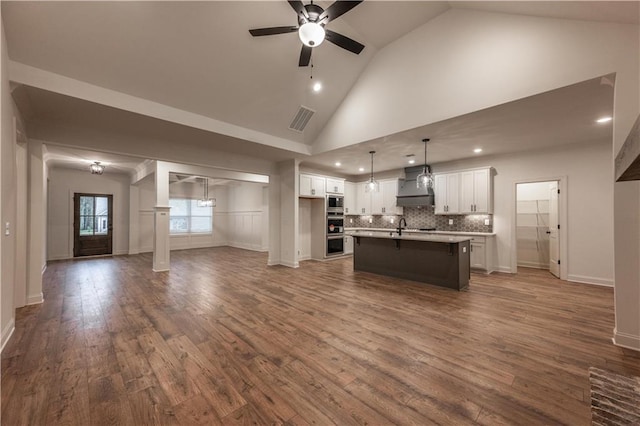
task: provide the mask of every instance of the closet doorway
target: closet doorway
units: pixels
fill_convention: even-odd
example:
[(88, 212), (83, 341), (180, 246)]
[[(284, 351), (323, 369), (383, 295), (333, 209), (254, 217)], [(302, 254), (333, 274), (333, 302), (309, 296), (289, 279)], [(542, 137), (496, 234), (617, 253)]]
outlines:
[(521, 183), (516, 184), (516, 247), (517, 267), (525, 267), (549, 270), (556, 277), (561, 278), (561, 266), (562, 260), (560, 254), (561, 241), (560, 232), (561, 227), (560, 220), (560, 182), (556, 180)]

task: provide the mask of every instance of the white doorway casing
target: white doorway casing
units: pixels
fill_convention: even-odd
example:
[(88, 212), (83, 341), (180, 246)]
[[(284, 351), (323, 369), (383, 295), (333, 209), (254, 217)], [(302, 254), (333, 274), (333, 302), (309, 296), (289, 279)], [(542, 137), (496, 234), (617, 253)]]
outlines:
[(517, 190), (518, 184), (542, 182), (557, 181), (560, 193), (558, 195), (558, 224), (560, 228), (558, 230), (559, 248), (558, 250), (560, 263), (559, 266), (559, 278), (563, 280), (568, 280), (568, 232), (567, 205), (568, 193), (567, 195), (568, 180), (568, 176), (556, 176), (554, 177), (546, 177), (534, 179), (520, 180), (515, 181), (512, 188), (513, 194), (512, 216), (511, 227), (511, 273), (517, 273), (518, 269), (517, 242), (517, 199), (518, 201)]

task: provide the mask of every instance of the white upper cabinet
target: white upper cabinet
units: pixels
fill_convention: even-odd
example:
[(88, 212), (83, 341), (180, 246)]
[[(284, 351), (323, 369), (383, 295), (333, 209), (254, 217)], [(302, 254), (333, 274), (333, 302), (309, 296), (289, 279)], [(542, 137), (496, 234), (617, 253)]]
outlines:
[(459, 214), (459, 173), (448, 173), (446, 174), (439, 174), (435, 175), (434, 189), (435, 201), (435, 214)]
[(364, 181), (360, 183), (356, 184), (356, 207), (355, 214), (362, 215), (372, 215), (372, 199), (371, 194), (365, 191), (366, 184)]
[(365, 189), (366, 183), (358, 183), (356, 189), (356, 214), (365, 215), (398, 215), (403, 213), (403, 208), (397, 206), (397, 195), (398, 179), (379, 180), (379, 192), (366, 193)]
[(471, 171), (461, 172), (461, 181), (460, 192), (461, 206), (460, 213), (480, 213), (487, 214), (492, 212), (492, 197), (490, 179), (490, 169), (472, 170)]
[(372, 204), (373, 214), (394, 215), (399, 215), (403, 214), (403, 208), (397, 206), (397, 199), (398, 179), (388, 180), (380, 181), (380, 191), (377, 196), (380, 200), (379, 209), (375, 209)]
[(344, 194), (345, 187), (345, 183), (344, 180), (340, 179), (331, 178), (327, 177), (326, 180), (326, 193), (337, 194)]
[(349, 182), (344, 182), (344, 213), (350, 215), (357, 214), (356, 207), (356, 184)]
[(325, 197), (325, 177), (304, 174), (300, 174), (300, 181), (299, 196), (304, 197)]

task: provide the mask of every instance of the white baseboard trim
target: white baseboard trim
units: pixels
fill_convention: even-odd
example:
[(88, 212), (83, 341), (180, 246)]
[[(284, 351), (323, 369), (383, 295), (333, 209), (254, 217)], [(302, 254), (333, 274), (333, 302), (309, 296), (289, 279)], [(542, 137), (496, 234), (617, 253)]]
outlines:
[(298, 257), (298, 261), (303, 261), (312, 259), (310, 255), (305, 255), (307, 256), (300, 256)]
[(167, 268), (168, 269), (158, 269), (152, 268), (152, 271), (155, 272), (168, 272), (171, 270)]
[(2, 329), (1, 334), (1, 340), (0, 353), (4, 350), (5, 346), (6, 345), (13, 334), (15, 330), (15, 318), (11, 318), (11, 319), (7, 325)]
[(612, 340), (615, 345), (618, 346), (637, 351), (640, 351), (640, 336), (637, 336), (619, 332), (614, 328), (614, 336)]
[(42, 274), (44, 274), (47, 268), (47, 264), (45, 263), (42, 268)]
[(614, 283), (612, 279), (601, 278), (575, 275), (569, 274), (568, 277), (568, 281), (580, 283), (609, 287), (613, 287)]
[(498, 266), (494, 271), (505, 273), (513, 273), (510, 266)]
[(280, 263), (281, 262), (277, 259), (273, 259), (269, 258), (266, 265), (271, 266), (279, 265)]
[(43, 293), (42, 292), (40, 293), (35, 295), (31, 295), (27, 297), (26, 305), (32, 305), (39, 304), (43, 303), (44, 299), (43, 297)]
[(231, 242), (227, 244), (230, 247), (260, 252), (262, 250), (261, 246), (249, 244), (237, 243)]
[(278, 264), (292, 268), (298, 268), (299, 266), (299, 262), (297, 261), (293, 262), (285, 261), (280, 261), (280, 263)]
[(545, 264), (537, 262), (536, 262), (519, 261), (517, 265), (519, 267), (523, 267), (539, 269), (549, 269), (549, 263)]

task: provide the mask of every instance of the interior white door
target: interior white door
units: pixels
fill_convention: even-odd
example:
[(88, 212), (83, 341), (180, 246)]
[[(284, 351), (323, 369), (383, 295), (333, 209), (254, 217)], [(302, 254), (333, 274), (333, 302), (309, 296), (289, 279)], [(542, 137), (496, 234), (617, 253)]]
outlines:
[(560, 277), (560, 269), (559, 248), (559, 222), (558, 207), (559, 201), (558, 186), (558, 182), (551, 182), (549, 188), (550, 193), (549, 212), (549, 251), (550, 255), (549, 262), (549, 269), (551, 273), (557, 277)]

